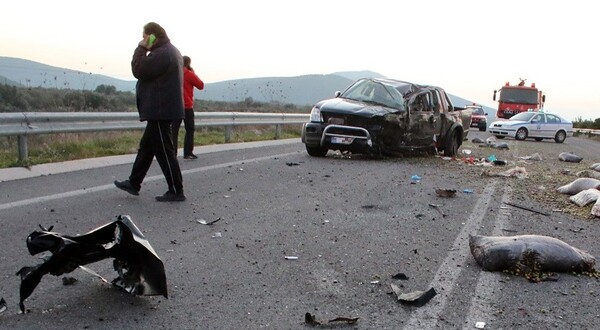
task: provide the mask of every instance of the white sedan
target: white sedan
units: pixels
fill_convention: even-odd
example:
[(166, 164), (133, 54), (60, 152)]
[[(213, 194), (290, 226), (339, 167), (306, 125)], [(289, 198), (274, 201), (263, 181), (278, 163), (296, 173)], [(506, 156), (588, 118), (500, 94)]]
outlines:
[(573, 136), (573, 126), (572, 122), (554, 114), (539, 112), (523, 112), (514, 116), (507, 120), (497, 121), (490, 124), (487, 131), (500, 139), (507, 137), (513, 137), (518, 140), (524, 140), (528, 138), (532, 138), (538, 141), (545, 139), (553, 139), (558, 143), (563, 143), (566, 138)]

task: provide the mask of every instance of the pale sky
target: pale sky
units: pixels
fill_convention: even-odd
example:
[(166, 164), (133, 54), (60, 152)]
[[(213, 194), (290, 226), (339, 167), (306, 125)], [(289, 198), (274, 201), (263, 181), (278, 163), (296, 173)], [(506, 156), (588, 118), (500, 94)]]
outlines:
[(546, 111), (556, 113), (572, 120), (600, 118), (600, 37), (600, 20), (590, 1), (574, 0), (565, 2), (527, 1), (436, 0), (424, 1), (362, 0), (314, 0), (292, 1), (277, 0), (159, 1), (149, 0), (134, 4), (130, 1), (32, 1), (4, 1), (0, 15), (0, 56), (17, 57), (59, 67), (133, 80), (130, 67), (131, 56), (141, 37), (144, 23), (153, 21), (163, 25), (173, 44), (192, 59), (192, 65), (202, 80), (209, 83), (242, 78), (295, 76), (309, 74), (327, 74), (335, 72), (371, 70), (388, 77), (416, 83), (438, 85), (454, 95), (496, 108), (497, 103), (492, 100), (493, 91), (508, 81), (515, 83), (522, 77), (546, 93)]

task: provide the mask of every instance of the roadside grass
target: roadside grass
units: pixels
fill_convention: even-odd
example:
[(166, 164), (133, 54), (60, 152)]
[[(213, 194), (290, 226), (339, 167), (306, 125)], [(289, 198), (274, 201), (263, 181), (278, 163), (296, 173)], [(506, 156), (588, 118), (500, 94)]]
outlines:
[[(122, 132), (72, 133), (28, 136), (28, 158), (24, 161), (18, 161), (18, 137), (5, 137), (0, 139), (0, 168), (17, 167), (29, 167), (35, 165), (81, 159), (136, 153), (142, 131), (128, 131)], [(250, 126), (248, 127), (236, 127), (232, 129), (230, 136), (230, 143), (274, 140), (276, 136), (274, 126)], [(210, 128), (204, 127), (196, 129), (194, 136), (195, 146), (225, 144), (225, 128)], [(300, 137), (300, 129), (295, 126), (284, 126), (281, 131), (280, 139), (295, 138)], [(185, 131), (182, 127), (179, 135), (178, 147), (182, 149)]]
[[(512, 139), (504, 139), (497, 142), (506, 142), (510, 148), (504, 149), (490, 148), (482, 144), (477, 144), (467, 140), (463, 144), (462, 149), (468, 149), (472, 151), (471, 155), (478, 159), (486, 158), (493, 154), (497, 159), (507, 161), (506, 165), (485, 167), (471, 167), (471, 174), (487, 177), (499, 173), (512, 170), (518, 167), (523, 169), (527, 174), (526, 178), (520, 179), (513, 176), (497, 176), (501, 183), (513, 187), (513, 201), (519, 204), (521, 201), (534, 200), (541, 206), (543, 211), (550, 213), (561, 213), (570, 215), (580, 219), (593, 221), (597, 218), (590, 213), (594, 203), (581, 207), (569, 200), (568, 195), (558, 193), (556, 189), (579, 178), (578, 173), (589, 169), (589, 165), (594, 162), (596, 158), (593, 150), (581, 150), (578, 155), (584, 157), (583, 162), (575, 163), (561, 161), (558, 156), (569, 146), (568, 142), (564, 144), (558, 144), (552, 140), (537, 142), (531, 140), (519, 141)], [(542, 157), (541, 161), (524, 160), (520, 157), (533, 155), (537, 153)], [(579, 138), (590, 139), (600, 142), (600, 136), (581, 134)]]

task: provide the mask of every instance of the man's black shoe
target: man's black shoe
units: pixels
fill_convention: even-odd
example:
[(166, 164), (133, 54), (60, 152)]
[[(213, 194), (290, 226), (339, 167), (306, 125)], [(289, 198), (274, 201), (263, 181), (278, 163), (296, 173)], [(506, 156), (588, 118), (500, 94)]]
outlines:
[(133, 195), (139, 195), (139, 189), (134, 188), (129, 181), (130, 180), (119, 181), (115, 180), (114, 183), (116, 187), (129, 193)]
[(184, 159), (193, 160), (198, 159), (198, 157), (196, 155), (192, 154), (190, 155), (188, 155), (184, 156)]
[(157, 201), (164, 202), (185, 201), (186, 197), (182, 194), (184, 193), (178, 194), (176, 194), (170, 191), (167, 191), (166, 193), (161, 196), (157, 196), (155, 197)]

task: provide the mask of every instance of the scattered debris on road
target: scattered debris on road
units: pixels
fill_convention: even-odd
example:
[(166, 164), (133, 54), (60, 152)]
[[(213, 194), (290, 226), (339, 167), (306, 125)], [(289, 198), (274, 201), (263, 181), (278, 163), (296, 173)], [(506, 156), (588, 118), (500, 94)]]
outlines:
[(396, 294), (398, 301), (408, 304), (413, 306), (420, 307), (424, 305), (432, 299), (437, 293), (434, 288), (430, 288), (429, 290), (425, 291), (415, 291), (406, 293), (402, 293), (399, 287), (392, 283), (391, 285), (392, 291)]
[(600, 190), (599, 190), (595, 188), (590, 188), (592, 189), (588, 189), (581, 191), (578, 193), (569, 197), (570, 201), (581, 207), (585, 206), (589, 204), (597, 201), (600, 197)]
[(597, 189), (600, 188), (600, 180), (591, 178), (578, 178), (570, 183), (562, 186), (556, 189), (559, 193), (571, 195), (574, 195), (584, 190), (593, 188)]
[(491, 176), (504, 177), (515, 177), (519, 179), (525, 179), (529, 176), (525, 168), (517, 166), (513, 168), (502, 172), (497, 173), (493, 173), (489, 171), (485, 171), (481, 174), (484, 175)]
[(527, 207), (510, 202), (505, 202), (503, 203), (520, 209), (521, 209), (529, 211), (546, 216), (550, 216), (550, 214), (542, 211), (536, 210), (532, 208)]
[(435, 204), (429, 204), (430, 207), (432, 207), (438, 211), (442, 216), (442, 217), (446, 217), (446, 214), (442, 211), (440, 207), (441, 207), (441, 205)]
[(438, 196), (440, 197), (451, 198), (455, 197), (456, 193), (456, 190), (452, 189), (436, 189), (435, 191)]
[(411, 184), (415, 184), (420, 182), (422, 178), (421, 176), (417, 175), (412, 175), (411, 178)]
[(327, 322), (318, 321), (315, 316), (307, 312), (305, 315), (305, 323), (314, 326), (332, 325), (332, 323), (345, 323), (351, 325), (356, 323), (359, 319), (358, 317), (354, 318), (344, 317), (337, 317), (333, 319), (326, 321)]
[(597, 179), (600, 179), (600, 172), (593, 170), (584, 170), (576, 173), (575, 175), (579, 177), (585, 177)]
[(531, 281), (537, 282), (550, 279), (554, 281), (555, 275), (546, 272), (554, 272), (595, 273), (595, 258), (588, 253), (572, 246), (556, 238), (538, 235), (493, 236), (469, 235), (469, 246), (472, 254), (477, 263), (486, 271), (505, 271), (517, 275), (523, 276)]
[(534, 154), (527, 156), (517, 157), (520, 159), (525, 160), (542, 161), (543, 159), (539, 153), (534, 153)]
[(597, 217), (600, 217), (600, 198), (599, 198), (594, 205), (591, 210), (591, 214)]
[(220, 216), (219, 218), (216, 219), (211, 221), (206, 221), (208, 220), (202, 219), (196, 220), (199, 224), (208, 225), (212, 225), (217, 222), (221, 220)]
[(569, 162), (578, 163), (582, 161), (583, 159), (583, 157), (581, 157), (569, 152), (561, 152), (558, 157), (560, 161)]
[(399, 273), (394, 275), (393, 274), (392, 279), (403, 280), (407, 280), (409, 279), (408, 276), (407, 276), (403, 273)]

